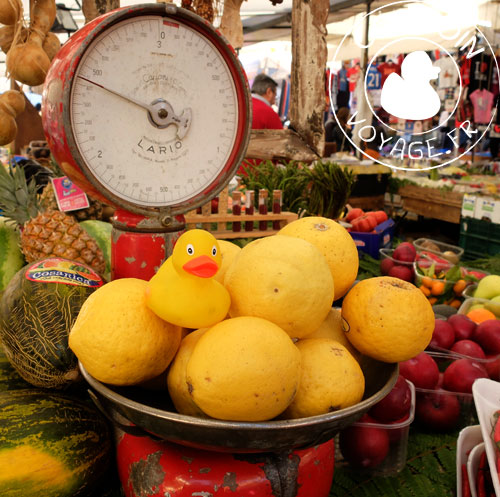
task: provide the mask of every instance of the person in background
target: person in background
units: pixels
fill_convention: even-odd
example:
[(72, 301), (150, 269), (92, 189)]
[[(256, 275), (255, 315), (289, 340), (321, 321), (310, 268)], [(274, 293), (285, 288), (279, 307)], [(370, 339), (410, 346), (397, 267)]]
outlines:
[(342, 107), (338, 109), (337, 114), (338, 123), (333, 116), (325, 123), (325, 142), (336, 143), (336, 152), (348, 151), (348, 152), (352, 150), (352, 145), (345, 135), (346, 132), (349, 137), (350, 135), (350, 131), (347, 124), (350, 112), (348, 107)]
[[(278, 84), (275, 80), (262, 73), (256, 76), (251, 87), (252, 99), (252, 129), (283, 129), (283, 125), (279, 116), (272, 107), (276, 100), (277, 88)], [(247, 176), (247, 169), (253, 170), (253, 167), (259, 164), (263, 161), (259, 159), (245, 159), (242, 163), (238, 170), (237, 175), (242, 176)]]
[(272, 105), (275, 104), (278, 84), (275, 80), (262, 73), (256, 76), (251, 88), (253, 113), (252, 120), (252, 129), (283, 129), (283, 125), (278, 114), (273, 110)]

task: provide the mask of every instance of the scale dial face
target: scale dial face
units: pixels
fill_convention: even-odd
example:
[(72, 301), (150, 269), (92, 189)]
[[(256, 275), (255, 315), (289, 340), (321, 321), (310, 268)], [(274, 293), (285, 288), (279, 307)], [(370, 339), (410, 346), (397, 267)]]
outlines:
[(71, 76), (71, 85), (63, 103), (65, 134), (78, 167), (95, 188), (114, 204), (139, 213), (170, 208), (172, 212), (181, 212), (205, 202), (217, 193), (235, 173), (248, 144), (250, 115), (247, 80), (231, 49), (211, 27), (189, 12), (176, 8), (174, 14), (158, 13), (158, 4), (140, 9), (119, 9), (124, 15), (87, 35), (80, 48), (81, 56)]

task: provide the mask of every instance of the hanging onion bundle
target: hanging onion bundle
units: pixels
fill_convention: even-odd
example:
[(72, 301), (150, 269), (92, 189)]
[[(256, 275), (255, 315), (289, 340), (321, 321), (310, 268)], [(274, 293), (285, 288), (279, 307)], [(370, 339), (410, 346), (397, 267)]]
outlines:
[(48, 32), (44, 40), (42, 47), (51, 61), (57, 53), (61, 47), (61, 43), (58, 37), (55, 33)]
[[(30, 17), (30, 26), (27, 40), (23, 42), (19, 37), (15, 38), (7, 54), (6, 64), (7, 70), (12, 78), (24, 84), (31, 86), (37, 86), (42, 84), (50, 66), (51, 59), (43, 47), (44, 43), (56, 17), (56, 7), (55, 0), (35, 0)], [(53, 45), (53, 37), (51, 37), (51, 42)]]
[(21, 0), (0, 0), (0, 23), (6, 25), (14, 25), (18, 20), (21, 16), (23, 9)]
[(14, 90), (9, 90), (0, 95), (0, 146), (6, 145), (13, 141), (17, 133), (16, 116), (25, 110), (25, 97), (21, 92)]
[[(6, 55), (10, 49), (16, 35), (17, 25), (7, 25), (0, 28), (0, 48)], [(27, 41), (29, 32), (23, 25), (18, 32), (17, 37), (17, 43), (23, 43)]]

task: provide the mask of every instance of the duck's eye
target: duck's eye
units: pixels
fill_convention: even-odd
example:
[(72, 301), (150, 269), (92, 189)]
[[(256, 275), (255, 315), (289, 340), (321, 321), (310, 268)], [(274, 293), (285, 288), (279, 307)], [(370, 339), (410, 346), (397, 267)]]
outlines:
[(217, 249), (215, 245), (212, 248), (212, 256), (214, 256), (214, 258), (217, 254)]
[(192, 244), (188, 244), (186, 248), (187, 254), (189, 255), (193, 255), (194, 253), (194, 246)]

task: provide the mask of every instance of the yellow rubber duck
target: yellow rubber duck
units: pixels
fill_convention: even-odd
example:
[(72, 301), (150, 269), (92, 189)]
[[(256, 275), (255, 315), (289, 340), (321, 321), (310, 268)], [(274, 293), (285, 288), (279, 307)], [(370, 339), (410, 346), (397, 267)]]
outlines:
[(186, 232), (180, 236), (176, 243), (171, 256), (164, 262), (158, 271), (148, 283), (146, 291), (146, 305), (157, 315), (164, 320), (173, 324), (188, 328), (196, 328), (209, 327), (226, 318), (230, 305), (230, 295), (224, 286), (213, 278), (221, 266), (222, 258), (218, 242), (214, 236), (206, 230), (194, 229)]

